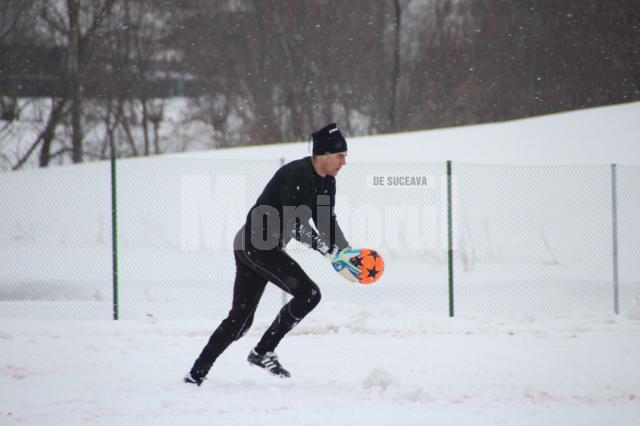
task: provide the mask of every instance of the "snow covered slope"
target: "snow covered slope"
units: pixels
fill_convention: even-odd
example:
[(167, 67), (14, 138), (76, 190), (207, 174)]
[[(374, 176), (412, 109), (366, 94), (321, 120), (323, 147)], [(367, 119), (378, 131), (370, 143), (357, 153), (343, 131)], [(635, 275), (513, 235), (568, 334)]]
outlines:
[[(278, 346), (279, 357), (294, 377), (284, 382), (247, 365), (245, 359), (282, 304), (281, 293), (269, 285), (251, 331), (222, 354), (201, 389), (179, 381), (229, 308), (234, 274), (228, 243), (250, 204), (281, 161), (307, 155), (304, 143), (185, 154), (119, 161), (121, 322), (111, 321), (109, 164), (101, 163), (0, 174), (0, 425), (8, 425), (278, 425), (399, 425), (636, 426), (640, 417), (640, 308), (639, 231), (640, 168), (620, 168), (620, 242), (623, 315), (612, 314), (610, 162), (639, 166), (640, 103), (504, 123), (370, 138), (350, 138), (350, 163), (338, 177), (341, 198), (338, 215), (352, 241), (372, 243), (386, 255), (387, 270), (381, 282), (365, 287), (343, 282), (316, 253), (292, 249), (292, 253), (323, 289), (323, 302)], [(458, 183), (456, 242), (456, 318), (447, 317), (447, 267), (440, 239), (442, 161), (453, 159)], [(423, 192), (399, 188), (367, 189), (364, 178), (369, 174), (424, 174), (437, 183)], [(210, 198), (211, 205), (195, 212), (182, 204), (188, 199)], [(207, 216), (209, 206), (223, 206), (223, 216)], [(568, 164), (572, 167), (534, 167), (529, 164)], [(518, 164), (526, 167), (492, 166), (488, 164)], [(463, 166), (464, 161), (488, 166)]]
[[(507, 122), (486, 124), (446, 129), (356, 138), (346, 136), (349, 142), (349, 161), (386, 162), (441, 162), (449, 160), (465, 163), (502, 164), (606, 164), (615, 163), (640, 166), (640, 102), (627, 104), (568, 112)], [(196, 154), (210, 158), (250, 158), (254, 159), (283, 158), (290, 160), (309, 152), (307, 142), (220, 150)], [(183, 155), (193, 156), (192, 152)]]

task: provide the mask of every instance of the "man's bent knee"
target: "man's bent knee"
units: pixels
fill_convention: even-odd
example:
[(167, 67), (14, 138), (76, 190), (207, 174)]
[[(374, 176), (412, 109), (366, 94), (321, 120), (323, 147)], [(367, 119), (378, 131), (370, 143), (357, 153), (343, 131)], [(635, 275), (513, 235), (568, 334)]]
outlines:
[(320, 289), (316, 286), (311, 290), (310, 294), (307, 299), (307, 303), (310, 307), (310, 309), (312, 309), (319, 304), (319, 303), (321, 299), (321, 294)]

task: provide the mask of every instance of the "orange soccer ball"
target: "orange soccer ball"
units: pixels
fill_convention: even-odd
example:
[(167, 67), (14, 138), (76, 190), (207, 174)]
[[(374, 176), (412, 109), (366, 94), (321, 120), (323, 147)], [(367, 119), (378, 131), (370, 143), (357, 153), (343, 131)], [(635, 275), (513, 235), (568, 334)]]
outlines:
[(357, 277), (360, 284), (371, 284), (375, 282), (383, 275), (384, 269), (384, 262), (382, 257), (376, 250), (363, 248), (364, 249), (360, 249), (360, 253), (352, 258), (351, 263), (360, 270)]

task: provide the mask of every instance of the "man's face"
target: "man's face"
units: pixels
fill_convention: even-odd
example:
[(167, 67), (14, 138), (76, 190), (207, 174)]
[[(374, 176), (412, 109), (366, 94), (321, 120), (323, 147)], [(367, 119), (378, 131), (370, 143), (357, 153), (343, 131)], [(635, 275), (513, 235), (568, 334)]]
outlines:
[(346, 164), (347, 151), (337, 153), (324, 155), (324, 170), (326, 174), (335, 177), (343, 166)]

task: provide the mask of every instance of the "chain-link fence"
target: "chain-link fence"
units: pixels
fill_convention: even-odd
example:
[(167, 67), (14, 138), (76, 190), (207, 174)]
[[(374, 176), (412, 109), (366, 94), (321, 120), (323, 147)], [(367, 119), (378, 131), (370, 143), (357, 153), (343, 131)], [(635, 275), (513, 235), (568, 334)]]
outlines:
[[(249, 207), (254, 203), (262, 188), (280, 166), (280, 161), (215, 161), (195, 159), (171, 159), (150, 162), (142, 168), (135, 162), (121, 162), (118, 171), (119, 186), (118, 197), (121, 240), (119, 244), (120, 271), (120, 313), (123, 318), (137, 318), (142, 316), (185, 317), (199, 317), (218, 316), (230, 308), (235, 270), (232, 243), (234, 236), (244, 222)], [(281, 302), (281, 294), (272, 289), (265, 292), (265, 306)]]
[(543, 166), (492, 166), (454, 165), (457, 187), (457, 225), (455, 229), (458, 253), (455, 278), (457, 310), (469, 311), (524, 312), (559, 313), (576, 311), (603, 312), (613, 311), (611, 175), (609, 167)]
[[(614, 255), (614, 217), (617, 223), (618, 307), (622, 313), (632, 308), (640, 294), (640, 243), (640, 168), (617, 166), (615, 189), (612, 166), (530, 166), (452, 164), (453, 272), (455, 311), (487, 314), (601, 312), (615, 311)], [(216, 160), (167, 157), (119, 161), (117, 170), (119, 289), (118, 309), (121, 318), (169, 318), (220, 317), (230, 306), (235, 268), (231, 244), (251, 205), (283, 160)], [(1, 212), (0, 217), (0, 316), (87, 319), (113, 317), (110, 165), (102, 163), (0, 175)], [(292, 242), (288, 250), (322, 289), (325, 301), (366, 306), (396, 305), (403, 309), (446, 314), (449, 310), (447, 177), (445, 164), (349, 163), (339, 174), (336, 212), (340, 224), (353, 247), (375, 247), (385, 256), (386, 270), (381, 282), (368, 286), (354, 285), (337, 276), (323, 257)], [(282, 292), (269, 285), (255, 318), (269, 321), (283, 301)]]
[(640, 215), (640, 167), (617, 167), (617, 225), (618, 255), (620, 290), (620, 312), (628, 312), (631, 308), (636, 312), (640, 312), (640, 225), (639, 221)]
[(110, 171), (108, 162), (40, 170), (32, 170), (0, 174), (0, 317), (69, 318), (111, 318), (111, 240)]

